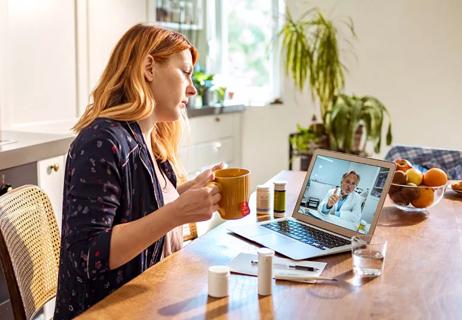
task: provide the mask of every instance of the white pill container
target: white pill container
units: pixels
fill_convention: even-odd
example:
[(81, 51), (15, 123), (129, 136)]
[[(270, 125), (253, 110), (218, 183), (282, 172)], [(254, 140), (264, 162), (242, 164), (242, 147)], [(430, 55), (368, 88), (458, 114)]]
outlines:
[(273, 250), (266, 248), (261, 248), (257, 250), (258, 256), (258, 295), (272, 295), (272, 279), (273, 278), (272, 271), (272, 262), (274, 254)]
[(215, 298), (220, 298), (228, 296), (230, 270), (228, 266), (217, 265), (209, 267), (208, 272), (208, 295)]

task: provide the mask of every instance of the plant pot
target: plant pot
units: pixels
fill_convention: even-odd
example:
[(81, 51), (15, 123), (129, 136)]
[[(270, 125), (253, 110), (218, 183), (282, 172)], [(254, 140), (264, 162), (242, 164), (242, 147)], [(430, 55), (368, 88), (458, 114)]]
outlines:
[(364, 134), (364, 125), (362, 124), (360, 124), (356, 129), (355, 131), (353, 144), (352, 149), (352, 153), (359, 154), (361, 151), (361, 147)]
[(309, 141), (306, 146), (299, 142), (307, 142), (303, 140), (297, 141), (297, 137), (303, 136), (304, 133), (297, 132), (289, 135), (289, 170), (292, 170), (293, 162), (294, 159), (299, 159), (299, 170), (305, 171), (308, 169), (314, 150), (319, 148), (326, 149), (330, 149), (329, 138), (327, 134), (323, 133), (314, 140)]
[(211, 90), (206, 90), (202, 96), (202, 102), (204, 107), (211, 106), (215, 105), (214, 104), (214, 92)]
[(305, 171), (307, 171), (312, 158), (312, 154), (303, 154), (305, 155), (301, 155), (300, 160), (300, 170)]

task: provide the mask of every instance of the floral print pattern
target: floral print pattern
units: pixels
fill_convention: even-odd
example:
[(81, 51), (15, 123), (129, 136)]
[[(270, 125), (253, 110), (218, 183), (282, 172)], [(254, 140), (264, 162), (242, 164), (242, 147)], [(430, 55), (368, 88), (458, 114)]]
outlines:
[[(164, 236), (128, 263), (114, 270), (109, 270), (109, 252), (112, 229), (115, 225), (137, 220), (163, 206), (162, 192), (156, 176), (153, 163), (137, 122), (123, 122), (107, 119), (99, 118), (82, 130), (70, 146), (65, 171), (62, 232), (59, 275), (55, 314), (54, 319), (69, 319), (75, 317), (160, 260)], [(176, 188), (176, 178), (172, 166), (167, 162), (158, 163), (159, 167)]]

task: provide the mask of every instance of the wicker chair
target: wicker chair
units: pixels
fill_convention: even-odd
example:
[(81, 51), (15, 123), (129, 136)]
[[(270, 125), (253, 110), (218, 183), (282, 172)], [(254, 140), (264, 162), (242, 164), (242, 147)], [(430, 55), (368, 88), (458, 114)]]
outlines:
[(56, 295), (59, 262), (60, 239), (57, 222), (49, 198), (38, 186), (27, 185), (15, 189), (0, 197), (0, 259), (4, 270), (15, 319), (31, 319), (40, 311), (44, 305)]

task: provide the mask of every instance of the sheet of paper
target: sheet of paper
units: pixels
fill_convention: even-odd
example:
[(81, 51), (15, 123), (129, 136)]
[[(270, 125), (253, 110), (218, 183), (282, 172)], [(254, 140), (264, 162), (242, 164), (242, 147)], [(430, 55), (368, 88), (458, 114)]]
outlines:
[[(273, 275), (279, 273), (299, 275), (310, 276), (320, 276), (322, 272), (325, 268), (327, 264), (323, 262), (309, 261), (297, 261), (285, 258), (273, 257)], [(230, 266), (231, 272), (236, 273), (257, 276), (258, 270), (258, 264), (252, 264), (251, 260), (258, 260), (258, 255), (251, 253), (245, 253), (243, 252), (238, 255), (230, 262)], [(319, 269), (316, 271), (309, 271), (290, 268), (289, 269), (288, 265), (292, 265), (307, 266), (317, 268)]]

